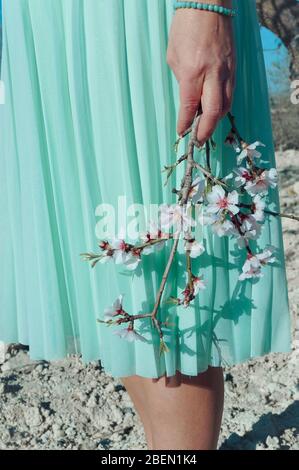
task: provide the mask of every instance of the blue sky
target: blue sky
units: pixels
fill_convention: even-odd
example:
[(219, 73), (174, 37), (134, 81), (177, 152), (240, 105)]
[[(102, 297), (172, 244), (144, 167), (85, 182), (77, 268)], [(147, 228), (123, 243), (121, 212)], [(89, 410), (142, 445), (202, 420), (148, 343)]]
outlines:
[[(286, 56), (287, 52), (283, 48), (279, 50), (276, 49), (280, 41), (272, 33), (264, 28), (263, 27), (261, 32), (262, 38), (263, 43), (265, 60), (267, 69), (271, 69), (273, 62), (278, 61), (276, 60), (281, 60), (282, 55)], [(0, 0), (0, 22), (1, 20), (1, 4), (2, 0)]]
[[(267, 69), (271, 68), (273, 62), (279, 60), (283, 57), (287, 57), (287, 52), (284, 46), (282, 45), (280, 40), (271, 32), (265, 28), (261, 28), (261, 34), (263, 43), (264, 51), (264, 55)], [(282, 47), (278, 49), (279, 44)]]

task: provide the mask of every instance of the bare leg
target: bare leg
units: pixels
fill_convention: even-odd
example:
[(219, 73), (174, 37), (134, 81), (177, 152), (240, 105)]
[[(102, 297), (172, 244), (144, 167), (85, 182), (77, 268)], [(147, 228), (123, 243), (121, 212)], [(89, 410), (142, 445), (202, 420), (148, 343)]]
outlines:
[(145, 396), (147, 384), (153, 379), (147, 379), (136, 375), (134, 376), (124, 377), (121, 379), (130, 397), (141, 420), (143, 425), (146, 439), (149, 450), (153, 449), (152, 444), (152, 433), (149, 407), (146, 404)]
[(173, 449), (178, 450), (216, 450), (220, 430), (223, 408), (223, 398), (224, 390), (222, 368), (211, 368), (195, 377), (191, 377), (178, 373), (172, 377), (162, 377), (158, 379), (149, 379), (138, 376), (123, 377), (122, 381), (130, 396), (143, 422), (149, 448), (157, 450)]

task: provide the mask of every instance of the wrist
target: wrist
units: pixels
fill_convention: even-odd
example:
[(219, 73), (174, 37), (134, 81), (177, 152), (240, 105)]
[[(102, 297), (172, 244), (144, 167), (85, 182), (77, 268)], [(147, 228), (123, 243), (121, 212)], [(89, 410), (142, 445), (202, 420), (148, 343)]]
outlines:
[(238, 11), (232, 7), (233, 2), (230, 0), (207, 0), (203, 2), (199, 0), (193, 1), (177, 0), (173, 0), (173, 9), (177, 11), (183, 11), (185, 15), (186, 10), (201, 12), (205, 15), (207, 13), (213, 12), (221, 15), (227, 17), (234, 17)]
[[(232, 8), (232, 0), (204, 0), (204, 3), (211, 4), (213, 4), (221, 6), (228, 8)], [(199, 3), (200, 1), (201, 0), (196, 0), (196, 3)]]
[(193, 0), (195, 4), (196, 3), (204, 3), (209, 4), (222, 6), (226, 8), (232, 8), (233, 1), (231, 0), (203, 0), (205, 1), (197, 0)]

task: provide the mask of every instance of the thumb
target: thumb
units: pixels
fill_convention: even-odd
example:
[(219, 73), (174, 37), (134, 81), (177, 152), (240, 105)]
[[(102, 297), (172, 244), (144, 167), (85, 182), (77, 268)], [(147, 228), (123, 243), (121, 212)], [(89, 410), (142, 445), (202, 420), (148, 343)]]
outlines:
[(200, 104), (202, 91), (202, 81), (197, 78), (192, 80), (181, 80), (179, 84), (180, 88), (180, 107), (177, 126), (177, 131), (178, 135), (182, 135), (191, 125), (193, 121)]

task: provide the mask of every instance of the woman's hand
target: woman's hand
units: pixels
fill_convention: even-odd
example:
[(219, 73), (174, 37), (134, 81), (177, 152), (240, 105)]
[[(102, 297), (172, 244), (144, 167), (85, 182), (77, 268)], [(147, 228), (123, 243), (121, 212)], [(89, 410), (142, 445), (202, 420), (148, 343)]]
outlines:
[(167, 54), (167, 62), (173, 71), (179, 83), (180, 89), (180, 108), (177, 126), (177, 134), (181, 135), (191, 126), (197, 110), (201, 107), (202, 115), (198, 128), (197, 138), (201, 146), (211, 136), (219, 120), (230, 110), (234, 86), (235, 66), (235, 53), (232, 26), (233, 19), (216, 13), (198, 10), (192, 9), (178, 9), (175, 14), (170, 32)]

